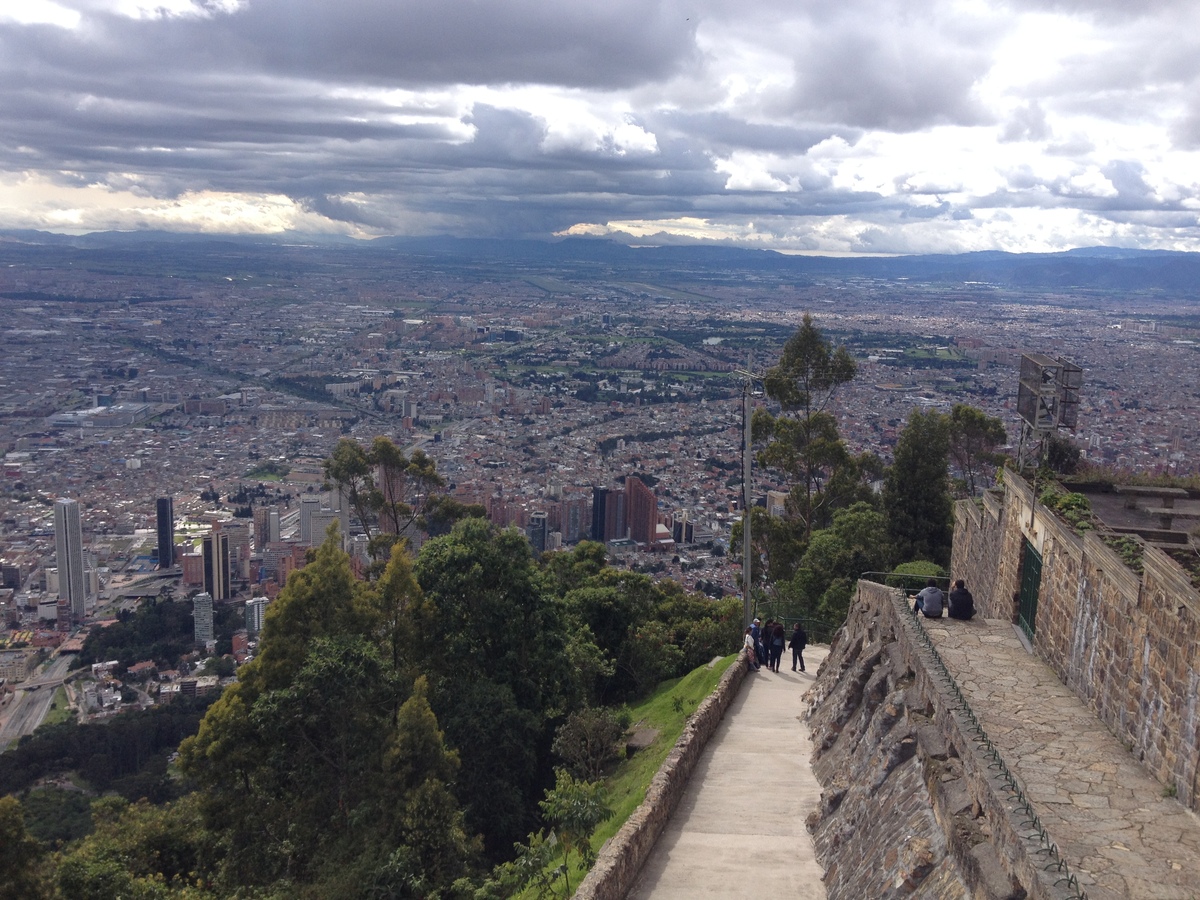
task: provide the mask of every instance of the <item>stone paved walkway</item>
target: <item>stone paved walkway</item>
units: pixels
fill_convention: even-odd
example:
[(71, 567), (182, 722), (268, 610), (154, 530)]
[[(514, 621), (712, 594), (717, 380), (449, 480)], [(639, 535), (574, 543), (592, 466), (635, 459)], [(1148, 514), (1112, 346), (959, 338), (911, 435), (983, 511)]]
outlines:
[(1163, 797), (1163, 789), (1076, 696), (1063, 685), (1050, 667), (1024, 649), (1010, 623), (998, 620), (934, 621), (920, 619), (977, 716), (1090, 900), (1200, 900), (1200, 819), (1176, 800)]
[(805, 819), (818, 805), (821, 789), (810, 766), (811, 745), (802, 700), (829, 648), (812, 646), (805, 650), (806, 673), (791, 673), (789, 652), (780, 673), (750, 672), (717, 730), (709, 742), (668, 825), (659, 838), (628, 900), (754, 897), (824, 900), (826, 893)]

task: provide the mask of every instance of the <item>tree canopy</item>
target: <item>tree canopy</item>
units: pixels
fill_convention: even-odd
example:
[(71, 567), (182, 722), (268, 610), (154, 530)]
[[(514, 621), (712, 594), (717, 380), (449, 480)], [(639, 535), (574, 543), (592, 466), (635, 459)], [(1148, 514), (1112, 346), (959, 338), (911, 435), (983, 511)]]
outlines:
[(948, 417), (934, 410), (927, 411), (913, 410), (895, 448), (894, 461), (886, 476), (883, 497), (893, 562), (930, 560), (944, 567), (949, 565), (952, 536), (952, 502), (949, 491), (948, 459), (950, 444), (950, 426)]

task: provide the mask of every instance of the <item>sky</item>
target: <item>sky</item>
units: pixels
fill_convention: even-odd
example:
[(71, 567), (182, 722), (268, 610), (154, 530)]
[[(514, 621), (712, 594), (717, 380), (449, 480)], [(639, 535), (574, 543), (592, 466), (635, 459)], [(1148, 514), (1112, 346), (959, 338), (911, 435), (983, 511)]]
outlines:
[(1058, 251), (1086, 245), (1200, 251), (1200, 3), (1188, 0), (318, 0), (0, 0), (0, 228), (71, 232), (148, 230), (214, 233), (455, 236), (551, 239), (584, 234), (643, 244), (712, 242), (801, 253), (849, 254)]

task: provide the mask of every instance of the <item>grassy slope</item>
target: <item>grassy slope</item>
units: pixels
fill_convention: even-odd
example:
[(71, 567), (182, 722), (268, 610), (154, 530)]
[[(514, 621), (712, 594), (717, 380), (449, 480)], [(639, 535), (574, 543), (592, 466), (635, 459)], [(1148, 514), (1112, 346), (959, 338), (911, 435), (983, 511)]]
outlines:
[[(688, 718), (702, 700), (712, 693), (724, 673), (737, 657), (733, 655), (719, 660), (711, 669), (703, 665), (682, 678), (661, 683), (651, 696), (631, 708), (631, 720), (635, 726), (657, 729), (659, 733), (651, 746), (620, 764), (606, 780), (607, 799), (615, 814), (600, 825), (592, 837), (592, 847), (597, 850), (614, 835), (641, 803), (652, 779), (681, 735)], [(586, 873), (573, 863), (570, 873), (570, 884), (573, 891)], [(523, 896), (533, 897), (533, 893), (527, 892)]]

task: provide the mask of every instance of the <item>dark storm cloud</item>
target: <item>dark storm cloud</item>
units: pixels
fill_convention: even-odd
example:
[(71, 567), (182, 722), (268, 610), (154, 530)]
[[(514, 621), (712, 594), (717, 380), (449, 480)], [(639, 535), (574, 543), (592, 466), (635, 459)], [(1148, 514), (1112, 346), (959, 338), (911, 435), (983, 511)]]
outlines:
[(128, 54), (132, 64), (164, 67), (191, 65), (271, 72), (296, 78), (379, 85), (540, 83), (589, 87), (621, 87), (670, 76), (695, 57), (694, 24), (677, 3), (649, 0), (550, 4), (536, 0), (506, 0), (502, 4), (470, 0), (411, 0), (395, 3), (361, 0), (252, 0), (234, 12), (206, 17), (183, 16), (136, 20), (114, 15), (95, 17), (86, 32), (94, 51)]

